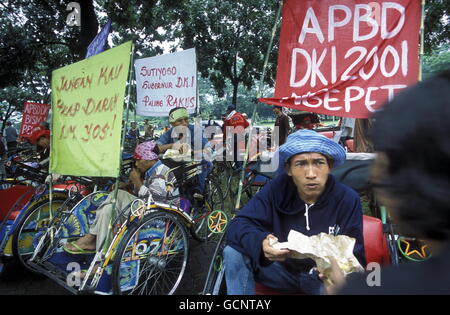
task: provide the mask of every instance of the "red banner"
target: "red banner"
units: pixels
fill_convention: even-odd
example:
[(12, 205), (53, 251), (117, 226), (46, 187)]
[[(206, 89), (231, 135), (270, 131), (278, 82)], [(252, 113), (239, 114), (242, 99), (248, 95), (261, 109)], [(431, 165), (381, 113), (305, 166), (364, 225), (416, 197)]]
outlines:
[(394, 0), (390, 1), (358, 0), (285, 0), (283, 10), (275, 94), (273, 98), (259, 99), (265, 103), (328, 115), (367, 118), (397, 93), (418, 80), (418, 52), (421, 9), (419, 0)]
[(36, 103), (30, 102), (25, 102), (24, 107), (22, 118), (22, 122), (20, 130), (20, 137), (26, 138), (30, 136), (35, 128), (43, 121), (46, 121), (48, 117), (48, 113), (50, 108), (49, 104)]

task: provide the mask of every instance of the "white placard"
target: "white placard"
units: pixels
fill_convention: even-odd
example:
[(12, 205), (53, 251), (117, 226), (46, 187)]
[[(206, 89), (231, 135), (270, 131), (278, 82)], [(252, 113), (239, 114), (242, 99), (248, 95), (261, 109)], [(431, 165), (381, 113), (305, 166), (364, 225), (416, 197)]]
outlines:
[(197, 69), (195, 48), (158, 56), (135, 60), (136, 85), (137, 89), (137, 114), (144, 116), (168, 116), (169, 111), (173, 108), (178, 107), (183, 107), (187, 108), (189, 113), (194, 113), (197, 106)]

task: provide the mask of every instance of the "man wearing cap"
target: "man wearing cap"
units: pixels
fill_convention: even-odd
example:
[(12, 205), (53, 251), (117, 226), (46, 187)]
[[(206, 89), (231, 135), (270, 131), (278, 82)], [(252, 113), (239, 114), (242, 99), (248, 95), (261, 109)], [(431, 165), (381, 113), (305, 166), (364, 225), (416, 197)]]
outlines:
[[(173, 109), (169, 113), (169, 121), (172, 127), (157, 140), (160, 152), (163, 153), (170, 149), (178, 150), (182, 153), (186, 153), (190, 149), (195, 150), (193, 151), (204, 150), (202, 152), (209, 150), (209, 142), (203, 135), (203, 128), (195, 128), (195, 126), (189, 123), (189, 115), (187, 109), (183, 107), (178, 107)], [(203, 195), (205, 187), (206, 178), (211, 170), (213, 165), (202, 157), (201, 161), (202, 167), (202, 171), (198, 176), (198, 185), (194, 189), (194, 197), (198, 199), (203, 199)], [(202, 141), (197, 143), (198, 139)]]
[(33, 132), (28, 139), (31, 144), (36, 145), (38, 150), (40, 153), (40, 160), (41, 162), (47, 159), (48, 159), (50, 151), (50, 130), (39, 127), (35, 130)]
[[(236, 105), (232, 104), (227, 107), (227, 115), (224, 120), (223, 129), (223, 133), (224, 145), (226, 149), (226, 155), (233, 153), (233, 161), (238, 161), (238, 153), (240, 144), (237, 136), (239, 133), (244, 135), (245, 129), (249, 127), (249, 123), (245, 117), (240, 113), (236, 109)], [(227, 134), (230, 132), (233, 136)], [(230, 137), (234, 137), (233, 141)]]
[[(110, 227), (111, 222), (117, 215), (125, 210), (129, 211), (128, 205), (137, 198), (146, 199), (151, 193), (153, 200), (166, 203), (166, 177), (169, 182), (175, 183), (175, 176), (168, 172), (171, 170), (158, 159), (158, 150), (155, 141), (150, 141), (139, 144), (136, 148), (133, 157), (135, 160), (135, 166), (130, 173), (128, 183), (120, 183), (117, 198), (116, 207), (114, 212), (113, 205), (113, 197), (114, 193), (111, 193), (98, 209), (96, 213), (96, 217), (94, 222), (90, 228), (90, 232), (76, 241), (68, 243), (64, 246), (64, 250), (71, 254), (83, 254), (92, 253), (100, 249), (104, 241), (111, 232)], [(178, 206), (181, 201), (177, 198), (171, 201)], [(173, 197), (178, 195), (178, 189), (172, 192)], [(132, 194), (122, 189), (125, 189), (134, 192)]]
[(336, 181), (330, 171), (333, 167), (344, 163), (346, 157), (345, 152), (340, 145), (312, 130), (300, 130), (288, 136), (286, 143), (279, 148), (279, 162), (278, 175), (250, 200), (231, 223), (227, 231), (227, 246), (224, 251), (225, 274), (228, 294), (255, 294), (254, 281), (280, 291), (290, 293), (319, 294), (323, 293), (323, 285), (314, 268), (314, 263), (311, 259), (297, 260), (289, 258), (290, 250), (275, 250), (271, 245), (273, 241), (286, 242), (291, 229), (309, 236), (316, 235), (322, 232), (332, 234), (338, 232), (356, 239), (354, 254), (361, 264), (365, 267), (365, 259), (362, 228), (362, 209), (358, 194), (350, 188)]

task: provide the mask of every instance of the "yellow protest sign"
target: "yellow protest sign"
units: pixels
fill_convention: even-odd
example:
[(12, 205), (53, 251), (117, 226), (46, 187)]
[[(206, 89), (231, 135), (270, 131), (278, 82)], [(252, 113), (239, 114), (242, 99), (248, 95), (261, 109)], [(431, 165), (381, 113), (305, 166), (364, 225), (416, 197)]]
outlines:
[(52, 76), (52, 135), (50, 161), (50, 172), (67, 175), (88, 176), (118, 177), (120, 169), (119, 161), (124, 98), (130, 63), (132, 43), (131, 41), (90, 58), (53, 71)]

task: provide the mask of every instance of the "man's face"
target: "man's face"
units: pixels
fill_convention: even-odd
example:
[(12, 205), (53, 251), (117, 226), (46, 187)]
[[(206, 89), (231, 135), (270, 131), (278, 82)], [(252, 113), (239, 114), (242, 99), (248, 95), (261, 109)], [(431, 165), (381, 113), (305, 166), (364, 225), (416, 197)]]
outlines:
[(37, 145), (43, 148), (49, 148), (50, 144), (50, 139), (46, 137), (40, 137), (37, 142)]
[(189, 118), (187, 117), (182, 117), (178, 119), (174, 122), (170, 124), (174, 127), (180, 126), (183, 126), (187, 127), (189, 123)]
[(273, 108), (273, 113), (277, 116), (281, 114), (281, 113), (280, 109), (276, 108)]
[(131, 124), (131, 128), (134, 129), (135, 129), (137, 125), (135, 124), (137, 123), (133, 122)]
[(319, 153), (304, 153), (293, 156), (290, 161), (290, 164), (286, 166), (287, 175), (291, 176), (296, 186), (302, 200), (308, 203), (315, 203), (319, 198), (325, 189), (330, 169), (326, 157)]

